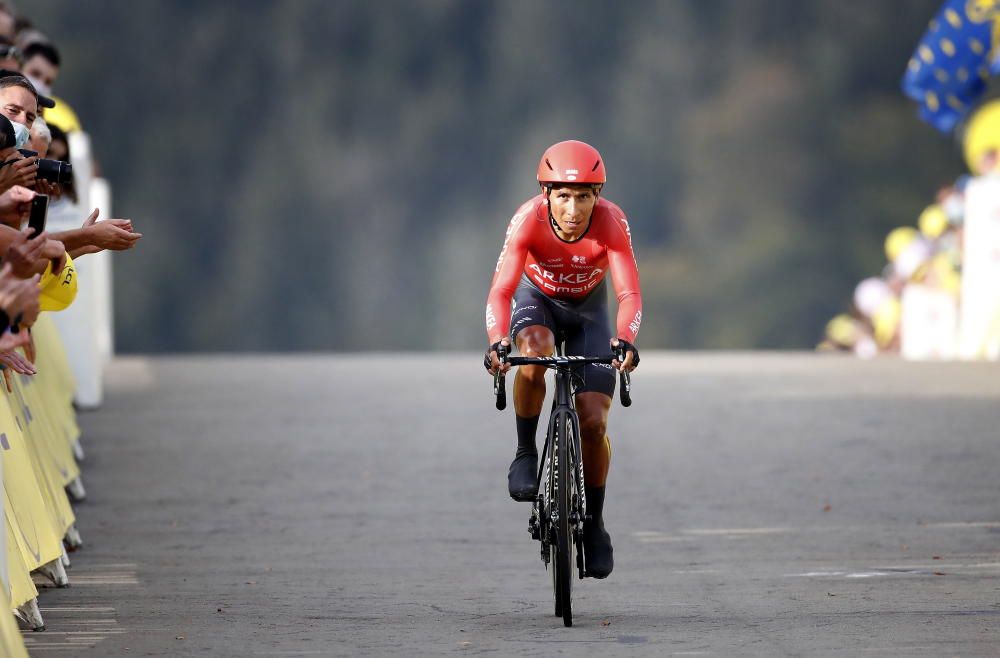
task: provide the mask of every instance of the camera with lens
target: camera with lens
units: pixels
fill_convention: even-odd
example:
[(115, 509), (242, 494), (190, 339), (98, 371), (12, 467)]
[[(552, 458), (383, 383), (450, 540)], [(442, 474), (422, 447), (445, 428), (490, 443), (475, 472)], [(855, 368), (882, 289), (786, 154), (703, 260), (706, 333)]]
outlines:
[(71, 186), (73, 181), (72, 164), (63, 161), (37, 158), (38, 152), (26, 149), (19, 149), (19, 152), (26, 157), (36, 157), (38, 166), (37, 177), (50, 182), (64, 186)]

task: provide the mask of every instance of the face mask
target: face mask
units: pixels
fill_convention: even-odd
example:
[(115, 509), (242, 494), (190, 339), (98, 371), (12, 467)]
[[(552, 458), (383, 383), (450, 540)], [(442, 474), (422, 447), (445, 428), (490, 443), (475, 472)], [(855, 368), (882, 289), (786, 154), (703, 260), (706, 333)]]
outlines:
[(38, 93), (44, 96), (51, 96), (51, 88), (36, 78), (29, 76), (25, 76), (31, 83), (35, 88)]
[(15, 133), (15, 148), (20, 149), (24, 148), (30, 139), (30, 133), (29, 129), (19, 122), (11, 122)]

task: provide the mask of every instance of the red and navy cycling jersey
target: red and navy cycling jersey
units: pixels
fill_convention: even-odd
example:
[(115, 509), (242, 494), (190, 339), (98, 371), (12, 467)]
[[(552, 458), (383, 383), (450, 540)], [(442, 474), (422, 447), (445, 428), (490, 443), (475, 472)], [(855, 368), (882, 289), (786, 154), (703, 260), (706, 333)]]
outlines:
[(618, 300), (617, 333), (619, 337), (634, 343), (642, 318), (642, 304), (638, 270), (632, 246), (629, 226), (623, 210), (610, 201), (600, 198), (594, 208), (588, 228), (580, 239), (569, 243), (558, 236), (551, 224), (545, 197), (540, 194), (522, 205), (511, 219), (497, 264), (486, 306), (486, 328), (491, 343), (498, 341), (509, 332), (511, 298), (523, 274), (538, 288), (551, 298), (572, 301), (585, 299), (610, 272)]

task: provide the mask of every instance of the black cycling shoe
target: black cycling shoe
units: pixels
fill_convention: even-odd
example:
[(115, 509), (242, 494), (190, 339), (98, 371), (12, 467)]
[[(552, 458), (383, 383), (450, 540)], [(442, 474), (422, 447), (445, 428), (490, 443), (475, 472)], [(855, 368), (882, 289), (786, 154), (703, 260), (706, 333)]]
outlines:
[(583, 541), (586, 575), (598, 579), (605, 579), (613, 571), (613, 549), (609, 535), (601, 523), (596, 523), (589, 521), (584, 524), (583, 535)]
[(535, 500), (537, 493), (537, 454), (522, 454), (515, 457), (510, 467), (508, 475), (508, 487), (510, 495), (515, 501), (524, 502), (530, 502)]

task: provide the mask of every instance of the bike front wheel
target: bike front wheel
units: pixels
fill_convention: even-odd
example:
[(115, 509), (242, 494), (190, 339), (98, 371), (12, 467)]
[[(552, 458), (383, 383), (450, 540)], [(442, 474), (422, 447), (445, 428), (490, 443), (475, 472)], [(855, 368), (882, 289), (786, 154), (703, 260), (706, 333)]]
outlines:
[(553, 459), (554, 484), (552, 502), (557, 514), (557, 520), (553, 525), (554, 538), (551, 545), (553, 572), (553, 583), (556, 615), (562, 617), (565, 626), (572, 626), (572, 606), (571, 597), (574, 559), (573, 554), (575, 543), (573, 539), (571, 519), (573, 480), (568, 448), (574, 429), (572, 419), (568, 416), (558, 423)]

